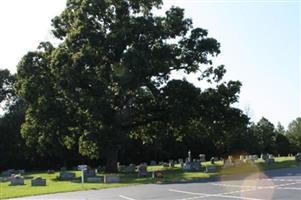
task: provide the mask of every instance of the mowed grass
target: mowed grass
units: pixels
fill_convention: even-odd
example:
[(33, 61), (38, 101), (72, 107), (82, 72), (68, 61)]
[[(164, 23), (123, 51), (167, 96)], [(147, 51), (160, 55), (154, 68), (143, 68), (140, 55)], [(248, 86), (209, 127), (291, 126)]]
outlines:
[[(33, 172), (25, 174), (25, 186), (10, 186), (8, 182), (2, 182), (0, 188), (0, 199), (4, 199), (16, 197), (63, 192), (72, 191), (85, 190), (100, 189), (133, 185), (139, 184), (156, 183), (161, 183), (189, 181), (197, 180), (207, 178), (214, 176), (218, 176), (242, 174), (246, 173), (259, 172), (264, 170), (273, 169), (301, 166), (300, 163), (296, 163), (293, 157), (277, 157), (275, 163), (269, 164), (264, 163), (264, 161), (260, 159), (257, 160), (255, 165), (247, 164), (225, 168), (222, 167), (222, 161), (216, 162), (215, 166), (219, 169), (216, 173), (204, 173), (205, 167), (211, 165), (210, 162), (206, 162), (202, 163), (201, 171), (191, 172), (183, 171), (178, 164), (173, 168), (166, 168), (162, 166), (149, 166), (147, 171), (162, 171), (164, 175), (164, 178), (159, 180), (155, 180), (151, 178), (151, 173), (146, 177), (138, 177), (136, 172), (128, 174), (120, 173), (121, 182), (116, 184), (92, 183), (88, 183), (80, 184), (80, 178), (81, 172), (77, 171), (71, 171), (76, 173), (77, 179), (73, 181), (60, 181), (56, 179), (59, 173), (49, 174), (42, 172)], [(39, 177), (39, 176), (47, 179), (47, 187), (32, 187), (30, 183), (32, 177)], [(102, 173), (97, 175), (103, 175)]]

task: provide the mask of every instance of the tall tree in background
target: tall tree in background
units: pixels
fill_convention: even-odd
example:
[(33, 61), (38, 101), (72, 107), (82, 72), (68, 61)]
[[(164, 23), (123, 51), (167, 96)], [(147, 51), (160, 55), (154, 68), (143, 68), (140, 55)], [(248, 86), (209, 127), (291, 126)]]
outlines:
[[(201, 72), (201, 79), (205, 78), (209, 81), (219, 82), (225, 72), (223, 66), (213, 67), (211, 58), (220, 54), (219, 43), (214, 39), (209, 37), (206, 30), (199, 28), (192, 28), (192, 20), (184, 18), (184, 10), (174, 6), (162, 16), (155, 16), (152, 12), (152, 8), (160, 8), (162, 0), (68, 0), (66, 9), (58, 16), (53, 19), (54, 36), (62, 41), (58, 47), (54, 47), (49, 43), (42, 43), (39, 50), (25, 55), (18, 66), (18, 81), (17, 85), (18, 93), (27, 102), (26, 119), (22, 127), (22, 133), (28, 144), (34, 145), (42, 151), (48, 151), (62, 145), (70, 149), (75, 148), (83, 155), (93, 158), (105, 157), (107, 171), (117, 171), (117, 153), (132, 136), (148, 140), (153, 136), (146, 133), (153, 124), (163, 124), (170, 127), (171, 134), (179, 134), (183, 127), (179, 122), (186, 122), (194, 115), (193, 106), (198, 100), (200, 93), (196, 88), (189, 86), (183, 81), (172, 82), (169, 75), (174, 71), (181, 70), (187, 74)], [(236, 88), (230, 99), (223, 99), (224, 107), (235, 101), (231, 99), (239, 92)], [(229, 85), (224, 87), (229, 87), (230, 92), (234, 87)], [(192, 96), (185, 97), (186, 93)], [(166, 122), (168, 115), (170, 120)], [(238, 112), (233, 110), (228, 112)]]
[(276, 134), (274, 125), (267, 119), (263, 117), (257, 122), (257, 124), (252, 127), (251, 126), (254, 135), (257, 139), (257, 142), (259, 146), (259, 151), (260, 149), (261, 153), (276, 153), (275, 150), (275, 148)]
[(294, 120), (288, 125), (287, 136), (288, 137), (291, 144), (292, 144), (292, 148), (294, 152), (294, 153), (301, 152), (301, 118), (299, 117)]

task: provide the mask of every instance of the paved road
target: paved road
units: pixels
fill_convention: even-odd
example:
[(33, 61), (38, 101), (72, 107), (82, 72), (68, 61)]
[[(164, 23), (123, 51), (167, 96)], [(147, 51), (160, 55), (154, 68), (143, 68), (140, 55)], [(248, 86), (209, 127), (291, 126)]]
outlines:
[(272, 199), (283, 200), (301, 200), (301, 167), (298, 168), (273, 170), (262, 173), (258, 173), (237, 177), (224, 177), (198, 182), (166, 184), (151, 184), (119, 188), (85, 191), (72, 192), (47, 195), (23, 198), (19, 198), (18, 200), (38, 200), (42, 199), (49, 200), (196, 200), (200, 199), (213, 200), (239, 199), (244, 200), (268, 200)]

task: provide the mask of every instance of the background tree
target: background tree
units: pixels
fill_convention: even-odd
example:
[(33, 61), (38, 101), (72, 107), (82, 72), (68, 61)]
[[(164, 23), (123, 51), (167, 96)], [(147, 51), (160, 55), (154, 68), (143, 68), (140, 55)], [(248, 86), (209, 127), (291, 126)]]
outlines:
[(269, 120), (263, 117), (258, 121), (256, 125), (252, 127), (254, 133), (253, 133), (257, 139), (257, 143), (259, 144), (259, 149), (261, 152), (262, 153), (276, 153), (275, 150), (275, 146), (276, 134), (274, 126)]
[(287, 136), (289, 140), (292, 145), (293, 154), (301, 151), (301, 118), (299, 117), (294, 120), (288, 125)]

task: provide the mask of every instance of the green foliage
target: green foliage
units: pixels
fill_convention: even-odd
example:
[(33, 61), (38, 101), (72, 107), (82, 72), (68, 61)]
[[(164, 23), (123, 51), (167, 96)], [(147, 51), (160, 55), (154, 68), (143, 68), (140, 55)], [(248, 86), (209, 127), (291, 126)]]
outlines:
[[(182, 70), (188, 74), (203, 70), (203, 77), (219, 82), (225, 71), (223, 67), (204, 66), (212, 64), (211, 58), (219, 54), (219, 44), (215, 39), (208, 37), (207, 31), (200, 28), (192, 29), (192, 20), (184, 18), (184, 10), (176, 7), (166, 11), (165, 16), (154, 16), (151, 10), (154, 6), (158, 8), (162, 1), (138, 1), (134, 0), (110, 1), (98, 1), (94, 0), (76, 1), (70, 0), (62, 14), (53, 19), (54, 35), (62, 41), (58, 47), (54, 47), (49, 43), (42, 43), (39, 50), (35, 52), (29, 52), (18, 65), (18, 81), (16, 86), (18, 93), (28, 104), (25, 121), (22, 127), (22, 134), (26, 139), (27, 143), (38, 147), (41, 152), (65, 146), (71, 149), (78, 149), (81, 154), (92, 158), (107, 157), (108, 162), (117, 162), (117, 151), (128, 141), (130, 134), (134, 132), (140, 138), (150, 139), (143, 129), (153, 123), (166, 124), (165, 119), (169, 109), (179, 112), (189, 109), (193, 109), (189, 104), (193, 101), (197, 102), (199, 92), (191, 84), (190, 88), (196, 91), (186, 100), (182, 99), (177, 93), (185, 90), (187, 84), (179, 82), (179, 88), (175, 88), (169, 78), (173, 71)], [(234, 102), (237, 90), (237, 84), (231, 82), (226, 86), (222, 84), (219, 89), (222, 93), (227, 87), (231, 87), (227, 104)], [(167, 122), (175, 133), (180, 125), (174, 121)], [(189, 113), (181, 118), (183, 124), (192, 118)], [(173, 88), (172, 94), (168, 93), (169, 87)], [(167, 111), (163, 106), (170, 103)]]
[(292, 147), (295, 153), (300, 152), (301, 152), (301, 118), (299, 117), (298, 117), (289, 124), (288, 129), (286, 133), (289, 140), (292, 145)]
[(257, 124), (252, 126), (251, 128), (255, 137), (257, 138), (258, 150), (263, 153), (273, 153), (275, 154), (277, 152), (274, 152), (275, 146), (276, 136), (276, 132), (273, 124), (263, 117), (264, 118), (261, 118)]

